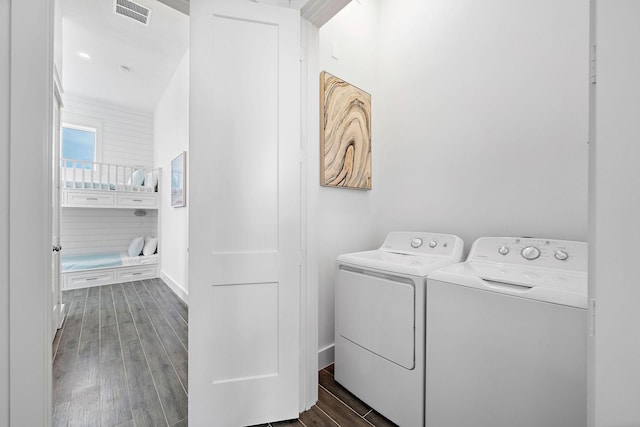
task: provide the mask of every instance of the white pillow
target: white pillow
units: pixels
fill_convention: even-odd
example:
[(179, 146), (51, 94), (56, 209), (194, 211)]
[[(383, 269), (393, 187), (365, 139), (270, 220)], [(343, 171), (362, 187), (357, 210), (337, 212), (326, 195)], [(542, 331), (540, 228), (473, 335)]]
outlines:
[(128, 181), (127, 185), (140, 186), (142, 186), (144, 182), (145, 178), (145, 174), (143, 169), (137, 169), (135, 170), (134, 170), (131, 176)]
[(148, 256), (153, 255), (156, 251), (158, 240), (157, 238), (151, 237), (146, 237), (145, 240), (144, 247), (142, 251), (143, 256)]
[(152, 171), (147, 173), (144, 181), (145, 187), (149, 187), (153, 189), (156, 187), (158, 181), (158, 177), (157, 173)]
[(138, 236), (133, 239), (129, 246), (128, 251), (128, 255), (131, 257), (139, 256), (143, 248), (144, 244), (144, 240), (143, 236)]

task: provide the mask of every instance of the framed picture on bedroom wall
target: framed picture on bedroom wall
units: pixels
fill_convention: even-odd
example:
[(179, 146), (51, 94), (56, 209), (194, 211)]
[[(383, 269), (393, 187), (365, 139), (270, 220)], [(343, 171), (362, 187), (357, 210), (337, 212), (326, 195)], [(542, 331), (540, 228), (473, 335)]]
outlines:
[(177, 155), (171, 162), (171, 207), (182, 207), (186, 206), (186, 152), (184, 151)]

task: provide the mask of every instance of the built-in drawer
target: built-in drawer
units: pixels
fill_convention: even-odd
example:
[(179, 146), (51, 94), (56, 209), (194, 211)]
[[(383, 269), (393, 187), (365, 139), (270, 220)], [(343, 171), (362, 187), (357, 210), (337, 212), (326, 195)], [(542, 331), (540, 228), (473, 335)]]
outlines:
[(63, 206), (88, 207), (106, 207), (115, 205), (115, 195), (104, 192), (78, 191), (63, 190)]
[(158, 204), (158, 200), (157, 193), (145, 194), (134, 194), (129, 193), (125, 194), (117, 194), (117, 205), (124, 207), (137, 207), (156, 208)]
[(102, 285), (110, 284), (114, 282), (115, 276), (115, 272), (112, 270), (94, 270), (89, 271), (70, 273), (65, 273), (62, 275), (63, 279), (63, 289), (65, 290), (83, 288)]
[(157, 264), (151, 265), (135, 266), (123, 268), (116, 270), (116, 283), (132, 281), (154, 278), (158, 276)]

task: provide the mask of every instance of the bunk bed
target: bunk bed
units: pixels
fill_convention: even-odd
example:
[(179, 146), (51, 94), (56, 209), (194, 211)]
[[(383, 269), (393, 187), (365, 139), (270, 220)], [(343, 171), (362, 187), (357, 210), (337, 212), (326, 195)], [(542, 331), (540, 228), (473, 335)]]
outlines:
[[(160, 170), (136, 166), (122, 165), (66, 159), (62, 159), (60, 166), (60, 180), (61, 206), (64, 212), (64, 208), (113, 209), (126, 209), (138, 213), (148, 209), (156, 210), (159, 206), (158, 182)], [(154, 235), (137, 235), (132, 237), (128, 248), (123, 247), (117, 252), (105, 252), (99, 248), (95, 251), (63, 251), (61, 259), (62, 282), (63, 290), (82, 288), (159, 277), (157, 226)]]
[(62, 159), (60, 172), (61, 206), (66, 207), (134, 208), (158, 208), (158, 184), (159, 170), (146, 168), (141, 166), (133, 166), (74, 160)]

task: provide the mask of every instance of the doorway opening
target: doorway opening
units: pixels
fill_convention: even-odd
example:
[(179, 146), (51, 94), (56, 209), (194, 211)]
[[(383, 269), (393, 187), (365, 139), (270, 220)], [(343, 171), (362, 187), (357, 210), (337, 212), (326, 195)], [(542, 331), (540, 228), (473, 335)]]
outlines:
[(184, 1), (122, 0), (105, 1), (57, 0), (55, 17), (54, 60), (60, 88), (60, 114), (53, 131), (60, 144), (53, 148), (53, 243), (61, 248), (53, 259), (54, 300), (59, 299), (65, 317), (53, 339), (53, 426), (99, 419), (105, 425), (148, 422), (152, 425), (178, 425), (187, 421), (188, 308), (187, 242), (189, 202), (181, 209), (170, 208), (171, 158), (189, 149), (189, 17)]

